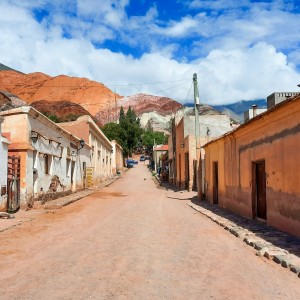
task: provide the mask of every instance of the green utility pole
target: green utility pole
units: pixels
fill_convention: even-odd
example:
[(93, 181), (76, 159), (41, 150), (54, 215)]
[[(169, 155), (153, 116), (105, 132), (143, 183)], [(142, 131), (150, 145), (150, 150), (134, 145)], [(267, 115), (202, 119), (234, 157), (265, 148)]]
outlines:
[(201, 200), (202, 198), (202, 181), (201, 183), (202, 173), (201, 157), (200, 148), (200, 133), (199, 114), (200, 102), (199, 97), (198, 84), (197, 79), (197, 75), (195, 72), (193, 75), (194, 96), (194, 100), (195, 120), (195, 133), (196, 153), (196, 179), (197, 183), (198, 199)]

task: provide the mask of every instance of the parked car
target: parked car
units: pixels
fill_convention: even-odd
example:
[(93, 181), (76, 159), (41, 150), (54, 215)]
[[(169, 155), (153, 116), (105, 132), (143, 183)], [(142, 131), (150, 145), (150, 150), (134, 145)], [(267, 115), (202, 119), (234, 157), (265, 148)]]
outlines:
[(134, 161), (133, 159), (127, 159), (126, 164), (127, 168), (131, 168), (134, 167), (135, 162)]
[(145, 156), (143, 155), (140, 156), (140, 161), (145, 161)]

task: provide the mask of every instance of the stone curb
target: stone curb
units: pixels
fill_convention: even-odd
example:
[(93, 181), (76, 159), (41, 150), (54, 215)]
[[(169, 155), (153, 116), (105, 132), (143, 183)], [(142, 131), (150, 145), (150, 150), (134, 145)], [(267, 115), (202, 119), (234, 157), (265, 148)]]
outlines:
[(300, 278), (300, 258), (290, 253), (286, 250), (273, 245), (273, 244), (259, 237), (254, 233), (230, 221), (225, 218), (218, 216), (212, 212), (191, 202), (188, 202), (187, 205), (204, 215), (216, 223), (221, 226), (232, 234), (241, 239), (248, 245), (253, 247), (257, 250), (256, 255), (259, 256), (263, 256), (281, 265), (282, 267), (290, 269), (294, 273)]

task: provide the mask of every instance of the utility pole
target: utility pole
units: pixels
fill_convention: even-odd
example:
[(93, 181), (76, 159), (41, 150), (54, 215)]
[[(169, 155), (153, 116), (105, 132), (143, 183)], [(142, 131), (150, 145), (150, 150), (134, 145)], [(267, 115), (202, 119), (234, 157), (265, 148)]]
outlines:
[(114, 123), (115, 121), (117, 123), (118, 118), (118, 114), (117, 109), (118, 111), (117, 106), (116, 91), (116, 87), (114, 93), (115, 107), (115, 115), (114, 113), (115, 117)]
[(194, 96), (194, 101), (195, 121), (195, 133), (196, 153), (196, 179), (197, 183), (198, 199), (201, 200), (202, 198), (202, 166), (201, 162), (200, 141), (200, 133), (199, 114), (200, 102), (199, 97), (198, 84), (197, 79), (197, 75), (195, 72), (193, 75)]

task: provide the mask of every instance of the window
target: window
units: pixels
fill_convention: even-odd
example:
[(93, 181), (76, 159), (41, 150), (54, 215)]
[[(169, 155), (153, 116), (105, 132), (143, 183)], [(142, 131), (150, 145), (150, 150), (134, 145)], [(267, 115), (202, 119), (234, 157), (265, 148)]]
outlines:
[(66, 176), (69, 177), (70, 169), (71, 161), (72, 160), (68, 159), (66, 161)]
[(44, 173), (46, 174), (50, 174), (51, 164), (51, 155), (45, 154), (44, 157)]

